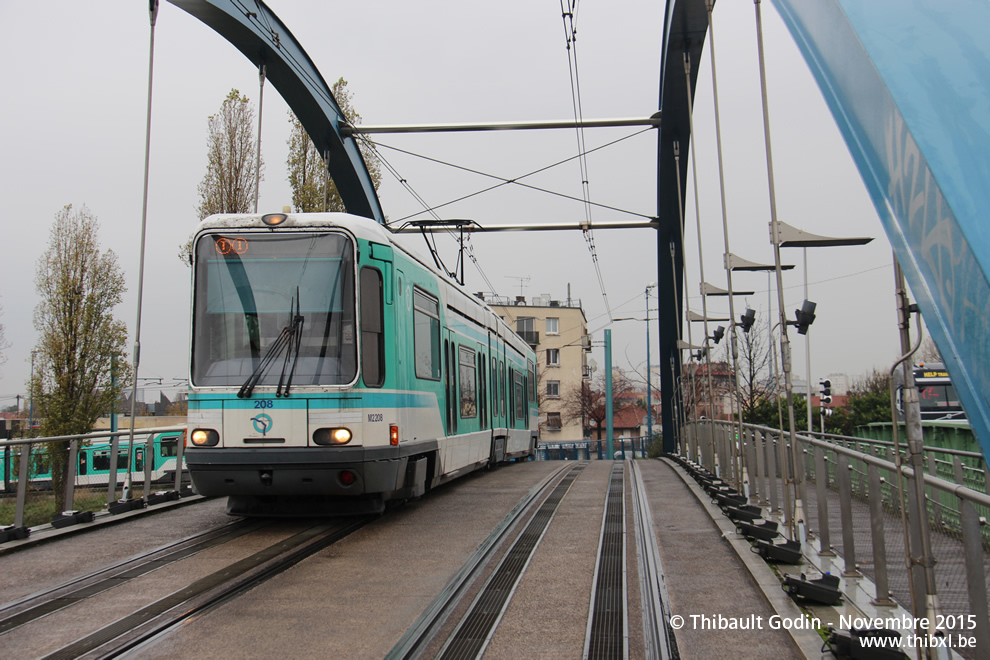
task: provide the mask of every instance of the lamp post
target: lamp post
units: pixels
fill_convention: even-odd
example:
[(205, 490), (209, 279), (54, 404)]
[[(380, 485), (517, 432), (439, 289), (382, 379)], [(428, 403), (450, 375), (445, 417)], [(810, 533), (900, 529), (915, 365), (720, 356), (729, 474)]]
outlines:
[(652, 411), (651, 363), (650, 360), (649, 315), (649, 291), (657, 286), (657, 282), (652, 282), (646, 286), (645, 290), (646, 312), (646, 343), (647, 365), (647, 432), (648, 440), (652, 443), (652, 426), (653, 422)]
[(604, 329), (605, 345), (606, 373), (605, 377), (606, 399), (606, 444), (607, 460), (614, 460), (613, 432), (613, 404), (612, 381), (611, 338), (611, 329)]

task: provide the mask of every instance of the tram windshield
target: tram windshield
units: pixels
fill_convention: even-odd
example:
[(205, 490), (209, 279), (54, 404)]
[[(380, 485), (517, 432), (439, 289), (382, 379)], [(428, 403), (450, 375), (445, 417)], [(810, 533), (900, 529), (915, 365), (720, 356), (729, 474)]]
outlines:
[[(352, 383), (356, 375), (356, 357), (353, 248), (351, 240), (341, 233), (239, 233), (203, 235), (196, 244), (192, 358), (192, 383), (197, 386), (239, 387), (255, 373), (258, 386), (276, 386), (291, 368), (293, 385), (328, 385)], [(275, 355), (269, 368), (258, 368), (287, 328), (300, 316), (303, 320), (294, 335), (299, 345)]]

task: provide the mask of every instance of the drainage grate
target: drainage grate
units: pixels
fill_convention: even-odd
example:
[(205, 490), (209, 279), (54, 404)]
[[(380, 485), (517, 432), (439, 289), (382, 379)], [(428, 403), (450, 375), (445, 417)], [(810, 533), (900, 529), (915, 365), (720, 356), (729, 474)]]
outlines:
[(610, 481), (604, 518), (586, 642), (585, 657), (591, 659), (628, 658), (626, 617), (624, 480), (624, 465), (618, 464), (613, 467)]
[(442, 659), (479, 658), (489, 642), (494, 631), (522, 574), (544, 534), (560, 502), (576, 477), (586, 464), (579, 464), (560, 481), (507, 553), (452, 635), (447, 641), (440, 655)]

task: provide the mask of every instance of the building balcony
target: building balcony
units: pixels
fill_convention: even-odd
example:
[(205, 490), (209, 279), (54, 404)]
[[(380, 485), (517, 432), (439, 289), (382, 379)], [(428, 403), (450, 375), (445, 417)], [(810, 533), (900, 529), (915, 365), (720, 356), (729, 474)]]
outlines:
[(521, 331), (517, 331), (517, 334), (532, 347), (535, 348), (539, 344), (540, 340), (540, 335), (539, 331), (532, 331), (525, 330)]

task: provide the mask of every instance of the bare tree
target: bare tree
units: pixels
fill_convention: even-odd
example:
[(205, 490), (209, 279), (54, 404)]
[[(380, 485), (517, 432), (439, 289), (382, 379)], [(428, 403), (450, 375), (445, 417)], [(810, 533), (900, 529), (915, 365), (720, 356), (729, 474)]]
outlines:
[(218, 113), (209, 117), (208, 154), (207, 172), (199, 185), (200, 201), (197, 211), (201, 219), (216, 213), (247, 213), (253, 211), (257, 195), (255, 183), (259, 168), (263, 168), (263, 163), (257, 162), (257, 147), (254, 122), (254, 109), (247, 97), (232, 89), (224, 100)]
[(941, 353), (937, 345), (934, 341), (931, 336), (927, 336), (922, 343), (914, 358), (915, 362), (923, 363), (938, 362), (944, 362)]
[[(293, 192), (292, 202), (296, 212), (342, 212), (346, 210), (335, 184), (329, 180), (325, 157), (313, 142), (296, 116), (289, 110), (291, 131), (288, 141), (289, 151), (287, 159), (288, 179)], [(347, 88), (347, 81), (341, 78), (330, 88), (334, 97), (348, 122), (353, 125), (360, 123), (361, 117), (352, 106), (353, 95)], [(363, 141), (360, 146), (362, 155), (376, 190), (381, 182), (380, 163), (376, 153)]]
[(736, 337), (740, 339), (738, 358), (736, 362), (736, 375), (739, 386), (739, 405), (743, 415), (743, 419), (748, 421), (753, 416), (756, 409), (762, 402), (771, 398), (774, 392), (774, 378), (772, 372), (772, 353), (765, 336), (757, 332), (751, 331), (747, 333), (739, 333)]
[[(580, 419), (584, 428), (590, 428), (594, 421), (594, 426), (597, 430), (597, 439), (602, 440), (602, 429), (606, 424), (606, 396), (605, 379), (604, 374), (598, 377), (594, 384), (584, 380), (563, 395), (562, 410), (571, 419)], [(612, 382), (612, 394), (613, 402), (633, 389), (632, 384), (626, 376), (617, 370), (613, 375)]]
[[(50, 436), (90, 433), (95, 420), (110, 408), (126, 378), (121, 378), (118, 385), (112, 385), (111, 370), (114, 355), (124, 352), (127, 337), (126, 324), (113, 318), (112, 311), (126, 290), (123, 273), (113, 252), (100, 250), (98, 243), (98, 220), (84, 208), (77, 212), (67, 205), (57, 214), (51, 230), (49, 246), (38, 262), (36, 284), (40, 300), (34, 314), (34, 325), (39, 334), (34, 374), (30, 387), (43, 435)], [(68, 458), (68, 443), (51, 443), (49, 447), (56, 510), (64, 510), (63, 492)]]

